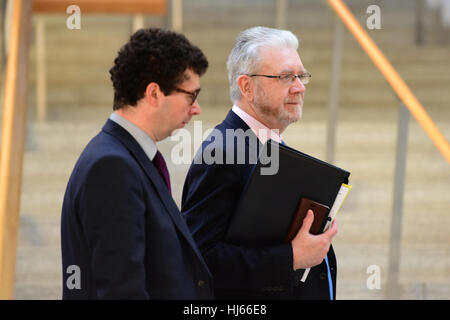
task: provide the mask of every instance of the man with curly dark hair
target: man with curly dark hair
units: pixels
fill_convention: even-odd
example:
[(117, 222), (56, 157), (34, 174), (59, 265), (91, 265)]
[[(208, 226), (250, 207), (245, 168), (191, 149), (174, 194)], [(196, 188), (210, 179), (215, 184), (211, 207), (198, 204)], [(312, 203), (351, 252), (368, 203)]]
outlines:
[(82, 153), (76, 164), (67, 186), (62, 210), (61, 229), (63, 276), (63, 299), (208, 299), (212, 297), (211, 275), (171, 195), (170, 178), (164, 158), (157, 149), (156, 143), (170, 135), (174, 129), (183, 127), (200, 109), (197, 99), (200, 90), (199, 77), (204, 74), (208, 66), (207, 59), (199, 48), (193, 45), (182, 35), (171, 31), (155, 28), (138, 30), (119, 51), (110, 72), (114, 90), (114, 111), (98, 135), (91, 140)]

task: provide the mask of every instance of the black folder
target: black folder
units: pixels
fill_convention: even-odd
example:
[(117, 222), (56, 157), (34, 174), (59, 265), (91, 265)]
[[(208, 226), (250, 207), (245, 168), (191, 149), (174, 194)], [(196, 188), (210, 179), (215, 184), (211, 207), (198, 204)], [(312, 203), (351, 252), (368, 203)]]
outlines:
[[(348, 184), (349, 172), (284, 145), (269, 140), (264, 146), (252, 173), (245, 187), (231, 220), (226, 236), (226, 241), (237, 244), (253, 246), (276, 245), (283, 243), (289, 230), (292, 221), (302, 198), (307, 198), (331, 208), (343, 183)], [(261, 168), (268, 167), (267, 158), (262, 161), (262, 156), (279, 151), (279, 161), (278, 172), (272, 175), (262, 174)]]

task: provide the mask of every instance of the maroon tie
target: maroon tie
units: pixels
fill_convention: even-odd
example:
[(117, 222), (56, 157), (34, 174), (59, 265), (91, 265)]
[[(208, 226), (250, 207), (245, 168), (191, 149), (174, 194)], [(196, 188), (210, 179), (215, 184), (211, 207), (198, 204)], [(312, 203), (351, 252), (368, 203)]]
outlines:
[(153, 160), (153, 163), (157, 169), (159, 173), (165, 182), (167, 186), (170, 193), (171, 193), (171, 189), (169, 172), (165, 161), (162, 155), (158, 150)]

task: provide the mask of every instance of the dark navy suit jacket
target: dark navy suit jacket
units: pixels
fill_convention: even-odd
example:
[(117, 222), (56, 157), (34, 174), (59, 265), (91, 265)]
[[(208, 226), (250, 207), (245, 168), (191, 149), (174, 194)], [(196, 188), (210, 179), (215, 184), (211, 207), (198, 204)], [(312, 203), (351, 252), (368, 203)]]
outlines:
[[(223, 299), (330, 299), (326, 265), (325, 262), (312, 268), (305, 283), (298, 283), (305, 270), (293, 271), (292, 244), (282, 244), (271, 247), (247, 247), (225, 242), (225, 235), (233, 213), (256, 162), (252, 160), (251, 155), (259, 151), (261, 145), (250, 129), (246, 141), (240, 148), (236, 138), (232, 141), (231, 135), (226, 133), (226, 129), (248, 131), (248, 125), (231, 110), (224, 121), (215, 128), (216, 132), (206, 139), (197, 153), (187, 175), (183, 191), (182, 204), (182, 212), (195, 239), (213, 275), (215, 298)], [(328, 254), (335, 298), (336, 276), (336, 259), (332, 246)], [(223, 155), (223, 163), (211, 163), (211, 160), (202, 161), (202, 150), (217, 157)], [(236, 156), (239, 150), (245, 152), (245, 164), (238, 164)], [(233, 151), (234, 163), (226, 162), (226, 156)], [(258, 141), (256, 144), (250, 141)]]
[[(67, 186), (62, 210), (61, 229), (63, 276), (63, 299), (212, 299), (211, 275), (174, 201), (158, 171), (137, 142), (127, 131), (113, 121), (108, 120), (100, 133), (89, 142), (76, 164)], [(78, 287), (76, 280), (73, 266), (78, 267), (80, 276)]]

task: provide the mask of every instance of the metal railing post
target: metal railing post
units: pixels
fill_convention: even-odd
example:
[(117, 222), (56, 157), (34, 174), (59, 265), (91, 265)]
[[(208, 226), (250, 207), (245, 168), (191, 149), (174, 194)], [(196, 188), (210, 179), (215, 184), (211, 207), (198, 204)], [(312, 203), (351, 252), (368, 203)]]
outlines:
[(336, 126), (339, 103), (340, 81), (341, 59), (342, 54), (343, 28), (341, 22), (338, 17), (334, 18), (335, 31), (332, 55), (332, 66), (330, 79), (331, 81), (330, 88), (328, 121), (327, 132), (327, 139), (326, 158), (327, 162), (332, 163), (334, 162), (336, 134)]
[(392, 211), (389, 253), (389, 264), (387, 290), (386, 295), (388, 299), (397, 299), (401, 298), (401, 287), (399, 284), (399, 277), (401, 254), (402, 222), (403, 210), (404, 187), (405, 183), (406, 162), (408, 139), (408, 131), (410, 115), (409, 111), (403, 103), (401, 103), (399, 108), (396, 155), (395, 174), (394, 182)]
[(140, 29), (144, 28), (145, 27), (144, 16), (143, 14), (134, 14), (132, 20), (132, 31), (133, 33)]
[(280, 29), (284, 29), (286, 28), (286, 24), (287, 4), (287, 0), (276, 0), (276, 19), (275, 24), (276, 28)]
[(424, 22), (425, 4), (425, 0), (416, 0), (416, 9), (415, 30), (415, 42), (417, 46), (422, 46), (424, 43)]
[(182, 32), (183, 26), (183, 0), (172, 0), (171, 5), (171, 18), (172, 28), (173, 30), (178, 32)]

